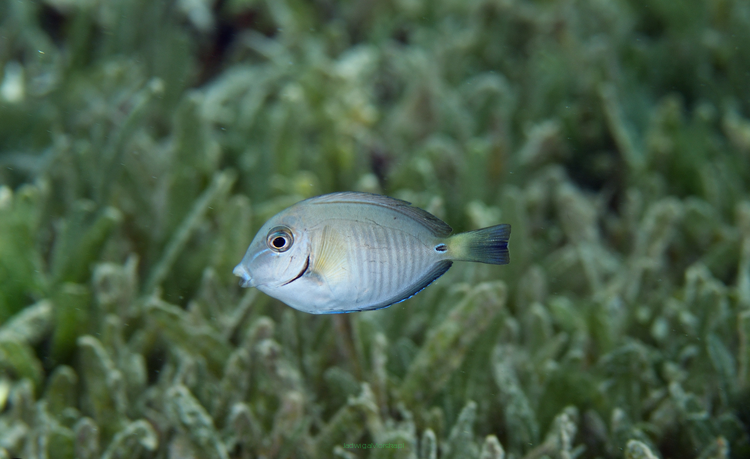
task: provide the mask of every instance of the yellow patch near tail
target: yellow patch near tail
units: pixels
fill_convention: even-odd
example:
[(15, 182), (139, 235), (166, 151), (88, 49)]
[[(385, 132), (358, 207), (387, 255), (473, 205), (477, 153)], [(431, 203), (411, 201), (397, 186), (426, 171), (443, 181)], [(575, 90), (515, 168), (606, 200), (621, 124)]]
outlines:
[(311, 261), (311, 272), (330, 284), (334, 283), (347, 273), (346, 264), (347, 253), (346, 242), (336, 230), (329, 226), (324, 226), (320, 239), (316, 241), (313, 258)]

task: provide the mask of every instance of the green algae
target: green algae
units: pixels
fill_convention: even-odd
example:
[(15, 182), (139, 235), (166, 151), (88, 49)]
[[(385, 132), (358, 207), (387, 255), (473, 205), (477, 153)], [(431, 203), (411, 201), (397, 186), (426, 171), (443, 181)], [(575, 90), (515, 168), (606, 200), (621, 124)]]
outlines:
[[(435, 1), (283, 1), (13, 0), (0, 5), (0, 458), (287, 458), (738, 458), (750, 456), (750, 197), (750, 7), (743, 0), (541, 2), (516, 0)], [(462, 231), (504, 222), (513, 224), (510, 266), (455, 266), (445, 277), (409, 301), (381, 311), (320, 318), (296, 312), (255, 290), (241, 291), (231, 273), (257, 228), (270, 216), (302, 198), (347, 189), (383, 193), (411, 201)]]

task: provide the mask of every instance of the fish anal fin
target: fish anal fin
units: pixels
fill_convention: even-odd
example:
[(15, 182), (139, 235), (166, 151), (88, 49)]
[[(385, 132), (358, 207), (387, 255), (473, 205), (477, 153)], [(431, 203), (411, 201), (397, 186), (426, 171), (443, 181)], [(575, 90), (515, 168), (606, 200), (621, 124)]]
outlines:
[(448, 260), (443, 260), (438, 262), (414, 284), (397, 295), (387, 300), (369, 307), (345, 312), (368, 311), (382, 309), (406, 300), (414, 296), (423, 290), (433, 282), (446, 273), (452, 265), (452, 261)]

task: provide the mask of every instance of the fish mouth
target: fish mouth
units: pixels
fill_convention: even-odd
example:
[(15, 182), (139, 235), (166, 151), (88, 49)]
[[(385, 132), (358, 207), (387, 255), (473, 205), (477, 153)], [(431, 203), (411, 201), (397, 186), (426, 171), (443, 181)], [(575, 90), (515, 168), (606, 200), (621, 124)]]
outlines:
[(310, 260), (310, 256), (308, 255), (304, 266), (300, 273), (297, 276), (281, 285), (283, 286), (287, 285), (297, 280), (303, 276), (307, 271), (309, 267)]
[(234, 268), (233, 273), (235, 276), (240, 277), (239, 285), (244, 288), (254, 287), (255, 285), (253, 281), (251, 274), (240, 264)]

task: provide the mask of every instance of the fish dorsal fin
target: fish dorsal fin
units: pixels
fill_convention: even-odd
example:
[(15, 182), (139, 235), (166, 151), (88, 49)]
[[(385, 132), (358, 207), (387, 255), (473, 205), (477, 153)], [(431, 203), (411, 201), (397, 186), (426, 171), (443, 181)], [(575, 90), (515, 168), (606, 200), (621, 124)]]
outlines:
[(326, 225), (323, 229), (321, 237), (317, 244), (310, 268), (312, 274), (316, 275), (326, 280), (329, 284), (335, 281), (346, 273), (346, 248), (345, 241), (338, 232), (330, 226)]
[(446, 237), (451, 234), (452, 228), (447, 224), (438, 218), (426, 211), (420, 208), (412, 206), (410, 202), (386, 196), (376, 194), (360, 192), (338, 192), (307, 199), (306, 202), (311, 204), (326, 203), (359, 203), (379, 206), (388, 208), (398, 212), (414, 220), (433, 232), (435, 236), (442, 237)]

